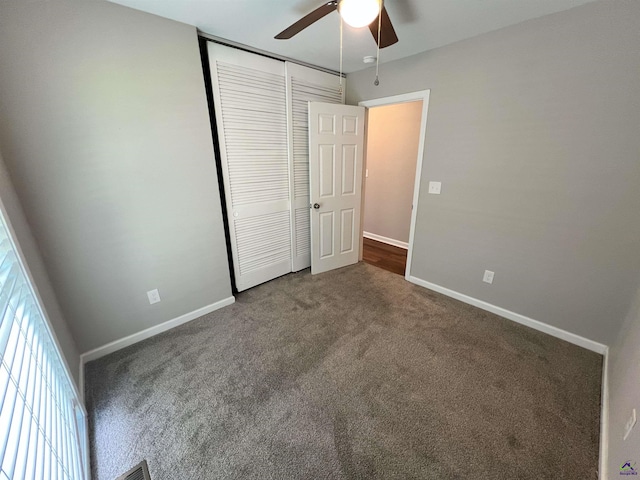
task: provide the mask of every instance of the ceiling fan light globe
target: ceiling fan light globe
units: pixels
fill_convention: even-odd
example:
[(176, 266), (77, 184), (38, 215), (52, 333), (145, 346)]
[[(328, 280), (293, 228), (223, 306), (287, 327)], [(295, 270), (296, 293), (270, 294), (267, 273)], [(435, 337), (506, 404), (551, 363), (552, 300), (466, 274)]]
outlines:
[(349, 25), (355, 28), (359, 28), (367, 26), (378, 16), (380, 9), (380, 0), (339, 0), (338, 9), (343, 20)]

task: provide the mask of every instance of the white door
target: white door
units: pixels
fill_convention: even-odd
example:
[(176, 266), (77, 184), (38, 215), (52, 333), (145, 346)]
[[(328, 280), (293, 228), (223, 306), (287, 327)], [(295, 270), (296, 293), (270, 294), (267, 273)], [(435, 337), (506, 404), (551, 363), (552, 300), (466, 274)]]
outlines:
[(235, 277), (237, 290), (241, 291), (290, 272), (292, 263), (287, 118), (285, 68), (282, 62), (209, 42), (208, 49), (222, 166)]
[(356, 263), (359, 257), (359, 246), (364, 136), (365, 108), (361, 107), (309, 102), (309, 142), (311, 221), (311, 273), (315, 274)]
[(337, 75), (323, 72), (292, 63), (286, 62), (285, 67), (286, 71), (289, 129), (290, 185), (292, 207), (291, 211), (292, 239), (292, 270), (297, 271), (307, 268), (311, 265), (309, 199), (309, 171), (308, 106), (310, 101), (340, 104), (344, 103), (344, 88), (341, 88), (340, 79)]

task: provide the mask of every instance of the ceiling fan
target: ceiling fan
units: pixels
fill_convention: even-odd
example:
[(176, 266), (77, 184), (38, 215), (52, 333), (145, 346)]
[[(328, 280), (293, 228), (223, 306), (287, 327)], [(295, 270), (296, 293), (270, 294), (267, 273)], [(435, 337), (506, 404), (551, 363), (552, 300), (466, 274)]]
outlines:
[[(398, 42), (398, 38), (382, 0), (330, 0), (302, 18), (275, 36), (275, 39), (289, 39), (333, 11), (337, 10), (345, 22), (355, 28), (360, 28), (368, 25), (376, 43), (378, 43), (378, 31), (380, 25), (380, 48), (385, 48)], [(381, 13), (379, 26), (379, 11)]]

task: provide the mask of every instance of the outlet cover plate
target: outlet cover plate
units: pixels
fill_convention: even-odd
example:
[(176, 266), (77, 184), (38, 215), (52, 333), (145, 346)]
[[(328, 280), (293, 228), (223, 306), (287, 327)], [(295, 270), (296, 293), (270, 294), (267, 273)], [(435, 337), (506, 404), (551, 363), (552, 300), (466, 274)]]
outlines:
[(428, 193), (431, 194), (440, 194), (441, 192), (441, 182), (431, 181), (430, 181), (428, 185)]
[(490, 284), (492, 284), (494, 278), (495, 272), (487, 270), (485, 270), (483, 277), (483, 282)]
[(160, 302), (161, 300), (158, 289), (157, 289), (152, 290), (147, 292), (148, 298), (150, 304), (154, 304)]

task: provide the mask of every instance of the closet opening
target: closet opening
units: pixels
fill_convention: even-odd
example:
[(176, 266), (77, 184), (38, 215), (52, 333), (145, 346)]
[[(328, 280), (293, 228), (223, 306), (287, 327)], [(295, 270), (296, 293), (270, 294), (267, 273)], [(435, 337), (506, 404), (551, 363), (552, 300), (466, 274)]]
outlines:
[[(234, 294), (281, 276), (308, 268), (311, 264), (310, 180), (309, 171), (309, 103), (314, 102), (331, 106), (344, 103), (344, 88), (339, 75), (202, 39), (200, 45), (209, 109), (226, 241)], [(355, 226), (353, 243), (357, 245), (358, 230)]]
[(198, 39), (207, 101), (210, 120), (210, 125), (212, 136), (214, 151), (216, 168), (218, 183), (217, 187), (219, 192), (221, 203), (224, 230), (232, 293), (235, 296), (238, 292), (235, 279), (235, 275), (231, 245), (231, 241), (224, 184), (222, 178), (222, 167), (220, 161), (220, 146), (218, 136), (218, 129), (215, 115), (213, 91), (212, 86), (210, 65), (207, 47), (209, 41), (199, 35)]

